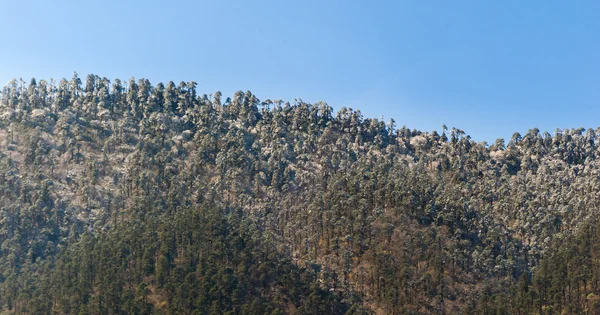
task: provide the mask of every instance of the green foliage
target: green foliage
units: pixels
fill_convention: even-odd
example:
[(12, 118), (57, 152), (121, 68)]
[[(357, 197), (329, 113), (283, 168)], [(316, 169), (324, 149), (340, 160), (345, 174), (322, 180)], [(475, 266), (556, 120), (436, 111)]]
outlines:
[(350, 313), (438, 314), (593, 313), (599, 308), (596, 224), (599, 168), (597, 139), (595, 130), (557, 130), (554, 136), (532, 129), (524, 135), (516, 133), (506, 146), (502, 138), (492, 145), (474, 142), (464, 131), (454, 128), (428, 133), (361, 116), (360, 111), (344, 108), (336, 112), (325, 103), (261, 101), (251, 93), (240, 91), (223, 101), (221, 93), (198, 95), (195, 81), (152, 85), (147, 79), (120, 81), (87, 75), (84, 84), (76, 73), (71, 80), (11, 81), (0, 94), (0, 313), (126, 314), (213, 313), (299, 314)]

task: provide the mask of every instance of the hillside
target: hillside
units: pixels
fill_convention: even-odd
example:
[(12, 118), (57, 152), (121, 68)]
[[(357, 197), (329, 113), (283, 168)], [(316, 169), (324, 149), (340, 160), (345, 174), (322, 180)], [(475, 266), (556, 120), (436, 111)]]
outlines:
[(198, 95), (195, 82), (155, 84), (143, 79), (125, 82), (89, 75), (82, 81), (76, 74), (69, 81), (12, 81), (0, 93), (0, 313), (63, 314), (204, 314), (208, 313), (253, 314), (392, 314), (577, 313), (599, 307), (597, 234), (596, 220), (600, 198), (600, 145), (594, 129), (557, 130), (553, 136), (533, 128), (523, 136), (516, 133), (508, 143), (500, 139), (493, 144), (476, 143), (460, 129), (444, 127), (441, 134), (396, 127), (396, 123), (362, 117), (360, 111), (342, 108), (336, 112), (325, 103), (261, 101), (250, 92), (238, 92), (226, 99), (219, 93)]

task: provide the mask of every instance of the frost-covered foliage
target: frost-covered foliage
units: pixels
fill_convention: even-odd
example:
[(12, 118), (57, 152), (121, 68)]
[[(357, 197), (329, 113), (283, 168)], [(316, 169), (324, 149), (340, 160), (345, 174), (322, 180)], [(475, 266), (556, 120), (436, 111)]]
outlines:
[(0, 103), (0, 312), (37, 313), (50, 310), (58, 313), (231, 312), (340, 313), (344, 312), (417, 313), (481, 313), (491, 302), (479, 298), (494, 293), (506, 295), (516, 280), (536, 270), (541, 259), (598, 214), (600, 164), (595, 130), (559, 130), (553, 137), (533, 129), (523, 136), (516, 133), (506, 146), (501, 139), (491, 146), (473, 141), (461, 129), (427, 133), (363, 117), (359, 111), (343, 108), (336, 112), (325, 103), (261, 101), (250, 92), (239, 92), (224, 100), (220, 92), (198, 96), (194, 81), (153, 85), (147, 80), (111, 81), (90, 74), (83, 83), (76, 74), (71, 80), (30, 82), (14, 81), (2, 89)]

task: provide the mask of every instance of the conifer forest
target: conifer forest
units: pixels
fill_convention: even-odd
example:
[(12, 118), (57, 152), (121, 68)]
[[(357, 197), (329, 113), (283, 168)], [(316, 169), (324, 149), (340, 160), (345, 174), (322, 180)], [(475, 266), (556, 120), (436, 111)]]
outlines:
[(438, 131), (420, 131), (401, 126), (402, 122), (365, 118), (359, 110), (342, 107), (334, 109), (326, 103), (261, 99), (246, 90), (226, 96), (218, 92), (203, 94), (195, 82), (152, 83), (146, 79), (112, 80), (92, 74), (83, 77), (75, 76), (60, 80), (14, 80), (0, 90), (0, 314), (600, 314), (600, 129), (556, 129), (552, 134), (533, 128), (506, 141), (477, 142), (460, 129), (443, 127)]

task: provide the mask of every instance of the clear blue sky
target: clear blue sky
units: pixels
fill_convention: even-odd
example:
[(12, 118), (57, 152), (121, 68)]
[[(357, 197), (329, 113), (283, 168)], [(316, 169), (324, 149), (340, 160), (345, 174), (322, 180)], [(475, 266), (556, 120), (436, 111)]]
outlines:
[(439, 130), (442, 124), (462, 129), (475, 140), (492, 142), (499, 137), (509, 138), (516, 131), (523, 133), (534, 126), (552, 133), (556, 128), (599, 127), (600, 121), (600, 1), (328, 1), (113, 1), (22, 1), (6, 0), (0, 2), (0, 82), (4, 84), (15, 77), (43, 79), (71, 77), (74, 70), (82, 76), (91, 73), (110, 78), (148, 77), (154, 85), (160, 81), (196, 81), (202, 94), (220, 90), (227, 96), (238, 90), (250, 90), (261, 99), (325, 101), (336, 109), (346, 106), (361, 110), (365, 117), (395, 118), (397, 124), (426, 131)]

